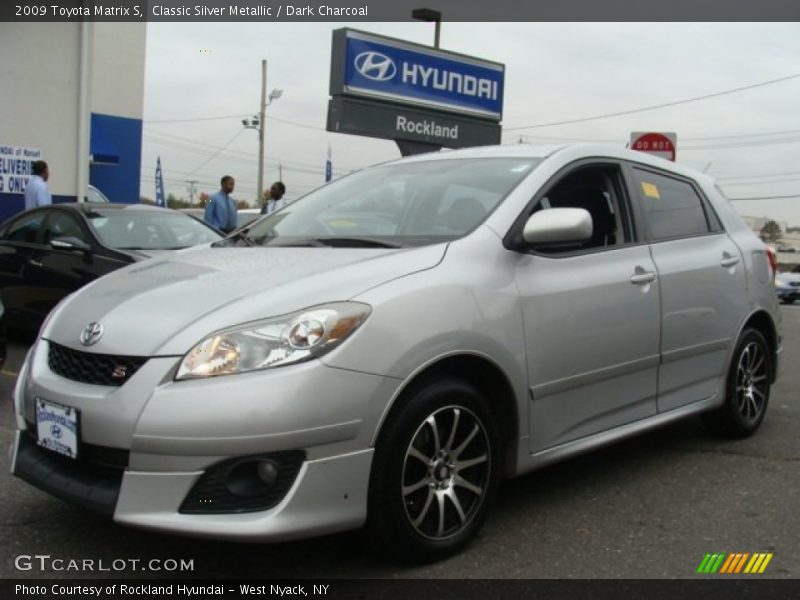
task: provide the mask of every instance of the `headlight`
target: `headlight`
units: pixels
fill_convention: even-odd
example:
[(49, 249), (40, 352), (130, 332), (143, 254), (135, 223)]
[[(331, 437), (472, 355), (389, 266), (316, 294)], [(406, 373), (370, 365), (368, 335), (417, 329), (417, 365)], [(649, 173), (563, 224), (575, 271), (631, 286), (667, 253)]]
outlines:
[(359, 327), (370, 314), (371, 308), (366, 304), (351, 302), (339, 302), (313, 307), (294, 313), (250, 324), (215, 334), (201, 341), (184, 357), (175, 380), (191, 379), (231, 374), (276, 367), (300, 362), (321, 356), (335, 348)]

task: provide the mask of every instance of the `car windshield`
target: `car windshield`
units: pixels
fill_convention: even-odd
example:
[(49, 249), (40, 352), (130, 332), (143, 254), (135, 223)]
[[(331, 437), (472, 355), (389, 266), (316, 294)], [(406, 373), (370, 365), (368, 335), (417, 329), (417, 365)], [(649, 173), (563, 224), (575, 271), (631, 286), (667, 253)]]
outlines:
[(342, 246), (393, 247), (422, 245), (455, 239), (475, 229), (541, 160), (534, 158), (482, 158), (478, 159), (443, 159), (392, 164), (365, 169), (320, 188), (256, 223), (224, 244), (295, 246)]
[(115, 210), (111, 211), (95, 211), (86, 215), (92, 227), (105, 245), (118, 249), (159, 250), (178, 249), (218, 241), (223, 237), (204, 224), (189, 216), (169, 211), (155, 211)]

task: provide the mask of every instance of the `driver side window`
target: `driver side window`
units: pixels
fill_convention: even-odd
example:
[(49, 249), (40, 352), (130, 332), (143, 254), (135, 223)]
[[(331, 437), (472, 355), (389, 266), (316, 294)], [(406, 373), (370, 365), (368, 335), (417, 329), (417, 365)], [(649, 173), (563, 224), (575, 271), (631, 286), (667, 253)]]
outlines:
[(72, 237), (86, 243), (90, 242), (77, 221), (71, 216), (62, 212), (53, 212), (50, 216), (45, 226), (43, 238), (43, 244), (49, 244), (54, 238)]
[(581, 208), (588, 212), (592, 220), (592, 236), (584, 242), (536, 249), (537, 252), (553, 254), (611, 247), (621, 245), (632, 240), (630, 219), (624, 209), (622, 177), (618, 167), (605, 165), (584, 167), (570, 173), (553, 184), (542, 198), (530, 209), (529, 216), (539, 211), (555, 208)]

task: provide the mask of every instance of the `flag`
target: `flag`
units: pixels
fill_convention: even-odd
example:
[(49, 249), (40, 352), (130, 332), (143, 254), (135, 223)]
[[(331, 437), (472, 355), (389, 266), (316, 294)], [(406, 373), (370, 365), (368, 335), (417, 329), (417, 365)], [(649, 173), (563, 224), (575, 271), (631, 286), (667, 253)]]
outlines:
[(329, 144), (328, 146), (327, 160), (325, 167), (325, 183), (330, 182), (332, 178), (332, 169), (331, 152), (331, 148)]
[(161, 164), (159, 155), (157, 162), (155, 176), (155, 185), (156, 205), (163, 207), (166, 207), (166, 201), (165, 197)]

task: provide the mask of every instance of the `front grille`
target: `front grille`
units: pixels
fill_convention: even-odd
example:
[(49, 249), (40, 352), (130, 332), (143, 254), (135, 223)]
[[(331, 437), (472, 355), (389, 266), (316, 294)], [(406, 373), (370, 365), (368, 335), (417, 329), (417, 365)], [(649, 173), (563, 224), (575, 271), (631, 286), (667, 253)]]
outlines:
[[(226, 460), (210, 467), (195, 484), (180, 507), (180, 513), (204, 514), (253, 512), (264, 510), (274, 507), (281, 501), (292, 485), (305, 459), (305, 453), (301, 451), (284, 451), (267, 454)], [(230, 474), (237, 466), (260, 459), (266, 459), (278, 466), (278, 475), (276, 481), (270, 486), (256, 493), (243, 496), (232, 492), (228, 484)]]
[(52, 371), (66, 378), (77, 382), (108, 386), (121, 386), (143, 366), (148, 358), (125, 356), (118, 356), (88, 353), (74, 350), (49, 342), (48, 365)]

